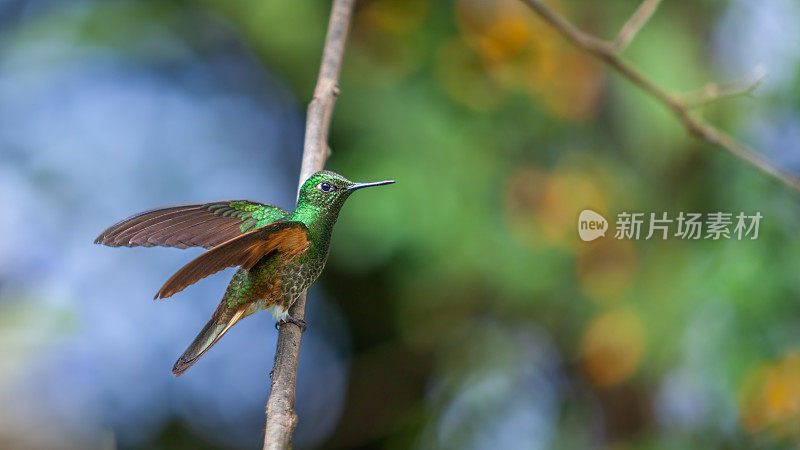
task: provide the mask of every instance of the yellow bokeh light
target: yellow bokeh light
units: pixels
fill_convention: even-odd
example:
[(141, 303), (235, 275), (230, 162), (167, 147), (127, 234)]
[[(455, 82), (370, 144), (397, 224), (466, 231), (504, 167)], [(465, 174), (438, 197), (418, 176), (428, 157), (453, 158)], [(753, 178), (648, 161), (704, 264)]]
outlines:
[(490, 110), (497, 107), (505, 94), (501, 86), (492, 78), (487, 76), (487, 69), (483, 60), (461, 40), (455, 38), (442, 42), (437, 52), (435, 62), (435, 74), (438, 83), (450, 97), (468, 107), (477, 110)]
[(740, 414), (743, 427), (750, 433), (767, 432), (780, 439), (791, 438), (797, 440), (800, 436), (800, 378), (800, 353), (795, 352), (776, 362), (759, 366), (747, 376), (740, 390)]
[(606, 208), (605, 196), (590, 174), (566, 171), (560, 171), (552, 174), (544, 188), (538, 216), (542, 226), (542, 230), (547, 237), (556, 240), (563, 240), (567, 239), (572, 242), (576, 242), (576, 234), (577, 218), (579, 211), (588, 206), (602, 210)]
[(637, 259), (635, 246), (628, 240), (621, 240), (613, 238), (613, 231), (608, 231), (605, 237), (578, 247), (577, 258), (577, 274), (580, 286), (584, 293), (591, 299), (608, 306), (615, 304), (623, 297), (633, 283), (635, 276)]
[(599, 386), (612, 386), (620, 383), (630, 378), (640, 365), (645, 349), (645, 343), (646, 337), (643, 325), (637, 314), (631, 308), (619, 308), (602, 314), (594, 319), (590, 324), (583, 337), (580, 350), (583, 368), (590, 380)]
[[(456, 4), (456, 20), (463, 39), (476, 53), (483, 63), (480, 67), (484, 76), (492, 77), (507, 91), (522, 90), (538, 99), (545, 108), (557, 117), (567, 120), (586, 120), (596, 111), (605, 78), (602, 67), (585, 54), (564, 41), (562, 37), (548, 25), (536, 17), (519, 0), (459, 0)], [(557, 4), (552, 6), (559, 9)]]
[(564, 119), (576, 121), (585, 120), (591, 117), (594, 113), (602, 92), (604, 77), (604, 72), (598, 64), (576, 49), (568, 48), (560, 52), (555, 60), (550, 62), (544, 61), (539, 63), (536, 68), (536, 75), (528, 78), (530, 89), (537, 94), (547, 108), (556, 115)]
[(542, 24), (536, 21), (520, 1), (512, 0), (486, 1), (482, 0), (459, 0), (456, 4), (456, 19), (464, 39), (490, 61), (495, 63), (516, 57), (525, 51), (526, 47), (530, 45), (536, 32)]
[(588, 207), (603, 211), (607, 205), (606, 196), (599, 186), (597, 174), (567, 169), (557, 169), (550, 174), (540, 169), (529, 167), (520, 170), (513, 175), (505, 198), (505, 216), (515, 236), (525, 243), (534, 246), (543, 245), (563, 247), (572, 250), (580, 243), (576, 231), (578, 214), (583, 209)]

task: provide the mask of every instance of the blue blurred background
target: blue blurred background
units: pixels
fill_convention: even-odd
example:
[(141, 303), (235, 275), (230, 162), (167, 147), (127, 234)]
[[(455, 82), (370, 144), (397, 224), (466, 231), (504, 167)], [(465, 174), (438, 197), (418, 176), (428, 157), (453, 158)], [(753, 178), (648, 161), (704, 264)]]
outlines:
[[(692, 139), (661, 106), (568, 44), (516, 0), (363, 0), (357, 5), (331, 132), (329, 168), (357, 181), (397, 178), (393, 187), (359, 194), (343, 209), (326, 271), (311, 292), (299, 370), (296, 448), (740, 448), (800, 445), (800, 219), (799, 196), (724, 152)], [(316, 76), (330, 2), (319, 0), (70, 1), (0, 0), (0, 448), (251, 448), (260, 445), (276, 336), (269, 313), (242, 322), (180, 380), (170, 376), (170, 367), (210, 316), (224, 290), (230, 270), (208, 278), (168, 301), (151, 302), (155, 290), (199, 249), (111, 249), (90, 244), (103, 228), (134, 212), (167, 204), (245, 198), (293, 207), (302, 144), (304, 113)], [(800, 5), (794, 0), (667, 1), (625, 54), (651, 78), (672, 91), (691, 91), (711, 80), (732, 81), (767, 72), (754, 97), (726, 100), (698, 112), (762, 151), (783, 169), (800, 174)], [(630, 241), (607, 238), (588, 244), (577, 240), (574, 220), (586, 206), (613, 217), (619, 211), (761, 212), (764, 218), (756, 241)], [(612, 38), (639, 2), (633, 0), (565, 0), (548, 2), (586, 30)]]

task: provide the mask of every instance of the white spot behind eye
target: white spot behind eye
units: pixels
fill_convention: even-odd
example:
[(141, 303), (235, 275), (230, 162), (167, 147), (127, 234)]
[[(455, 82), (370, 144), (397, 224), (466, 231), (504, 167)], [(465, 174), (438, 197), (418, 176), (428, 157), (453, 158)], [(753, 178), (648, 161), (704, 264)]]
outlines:
[(330, 183), (326, 181), (319, 183), (317, 187), (320, 191), (326, 192), (332, 192), (337, 188)]

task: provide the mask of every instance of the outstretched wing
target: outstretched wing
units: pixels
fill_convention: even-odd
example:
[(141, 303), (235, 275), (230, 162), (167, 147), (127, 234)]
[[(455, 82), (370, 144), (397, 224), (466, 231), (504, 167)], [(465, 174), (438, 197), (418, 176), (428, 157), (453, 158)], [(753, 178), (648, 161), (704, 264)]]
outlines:
[(275, 222), (234, 238), (211, 249), (188, 263), (172, 276), (157, 293), (155, 298), (167, 298), (191, 285), (203, 278), (226, 268), (240, 266), (245, 269), (250, 269), (263, 257), (272, 252), (283, 253), (284, 257), (289, 258), (305, 250), (310, 243), (307, 236), (307, 227), (300, 221), (287, 221), (285, 222)]
[(199, 246), (210, 248), (284, 217), (288, 213), (280, 207), (246, 200), (234, 200), (171, 206), (142, 212), (125, 219), (113, 225), (100, 234), (94, 242), (114, 247), (123, 246), (133, 247), (141, 245), (146, 247), (159, 246), (183, 248)]

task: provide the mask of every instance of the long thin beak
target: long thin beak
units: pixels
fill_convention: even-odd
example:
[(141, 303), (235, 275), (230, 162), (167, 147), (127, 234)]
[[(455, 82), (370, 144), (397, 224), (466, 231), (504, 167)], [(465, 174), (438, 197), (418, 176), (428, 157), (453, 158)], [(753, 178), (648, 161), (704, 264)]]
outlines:
[(355, 190), (368, 187), (386, 185), (395, 183), (395, 180), (386, 180), (384, 181), (373, 182), (363, 183), (356, 183), (348, 187), (347, 186), (347, 190)]

